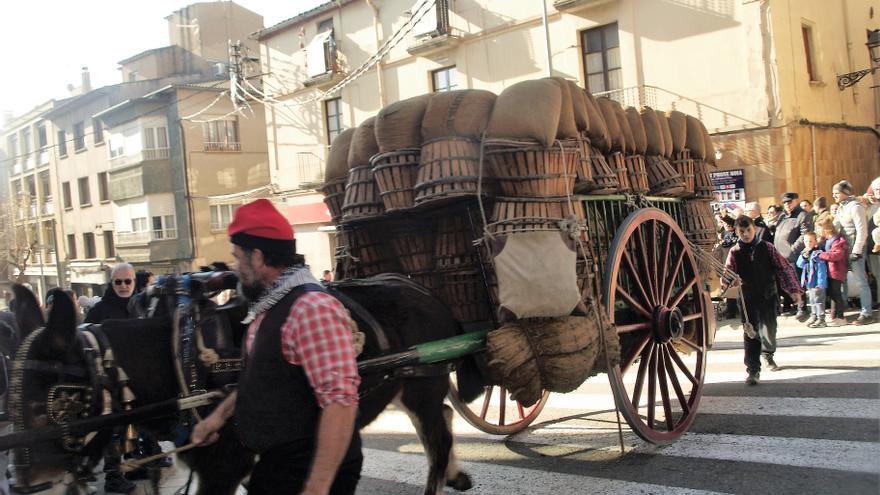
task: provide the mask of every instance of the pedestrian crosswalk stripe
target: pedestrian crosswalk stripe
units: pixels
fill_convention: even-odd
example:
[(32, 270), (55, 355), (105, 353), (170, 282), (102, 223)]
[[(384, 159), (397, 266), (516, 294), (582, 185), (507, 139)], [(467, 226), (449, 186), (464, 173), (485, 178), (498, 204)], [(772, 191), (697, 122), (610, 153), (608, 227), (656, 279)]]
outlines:
[[(521, 495), (570, 493), (573, 486), (589, 487), (589, 493), (608, 495), (642, 493), (680, 495), (710, 495), (722, 493), (653, 484), (625, 481), (515, 467), (498, 464), (479, 462), (459, 462), (461, 468), (470, 475), (475, 485), (472, 491), (482, 495)], [(372, 478), (415, 485), (426, 479), (428, 465), (423, 454), (405, 454), (377, 449), (364, 448), (364, 463), (361, 475), (366, 478)]]
[(713, 459), (826, 469), (873, 474), (880, 474), (880, 465), (877, 461), (880, 456), (880, 444), (873, 442), (866, 442), (759, 436), (746, 436), (723, 434), (708, 434), (686, 433), (673, 444), (662, 447), (643, 444), (636, 448), (635, 452), (660, 454), (666, 456)]
[(733, 397), (705, 396), (698, 407), (698, 413), (713, 414), (788, 416), (798, 416), (838, 418), (880, 419), (880, 400), (868, 399), (814, 398), (770, 397)]
[[(810, 350), (800, 349), (796, 351), (788, 348), (777, 348), (775, 357), (779, 365), (793, 366), (799, 363), (807, 364), (824, 363), (832, 362), (836, 365), (843, 363), (850, 365), (875, 366), (880, 365), (880, 358), (876, 349), (845, 350), (831, 351), (822, 349)], [(708, 364), (734, 363), (739, 364), (743, 363), (744, 352), (741, 348), (736, 350), (722, 351), (710, 351), (708, 355)]]

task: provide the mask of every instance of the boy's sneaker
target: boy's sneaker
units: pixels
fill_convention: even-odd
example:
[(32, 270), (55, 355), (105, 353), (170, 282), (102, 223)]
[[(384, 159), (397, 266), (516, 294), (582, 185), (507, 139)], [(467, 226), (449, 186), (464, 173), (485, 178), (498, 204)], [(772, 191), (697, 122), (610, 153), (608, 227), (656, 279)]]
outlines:
[(818, 319), (813, 323), (809, 325), (807, 325), (811, 328), (823, 328), (828, 326), (825, 321), (824, 319)]
[(775, 361), (772, 355), (764, 354), (763, 357), (766, 364), (768, 368), (772, 371), (778, 371), (780, 368)]
[(810, 317), (804, 309), (798, 309), (798, 310), (795, 315), (795, 318), (800, 322), (804, 322)]
[(745, 381), (745, 384), (750, 385), (756, 385), (759, 383), (760, 377), (760, 373), (758, 372), (749, 372), (747, 377)]
[(857, 320), (856, 320), (852, 323), (855, 325), (865, 325), (869, 324), (874, 323), (875, 319), (871, 316), (865, 315), (860, 315)]
[(829, 327), (839, 327), (848, 325), (847, 319), (843, 318), (833, 318), (827, 322), (826, 326)]
[(805, 325), (808, 327), (812, 327), (812, 326), (817, 320), (818, 319), (816, 315), (812, 315), (806, 320)]

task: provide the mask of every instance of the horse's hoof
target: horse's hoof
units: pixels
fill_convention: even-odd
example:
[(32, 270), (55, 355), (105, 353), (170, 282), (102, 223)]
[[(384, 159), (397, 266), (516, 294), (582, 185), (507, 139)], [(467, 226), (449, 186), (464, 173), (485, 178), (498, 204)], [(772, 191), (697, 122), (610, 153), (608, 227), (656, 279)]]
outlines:
[(454, 479), (447, 480), (446, 485), (458, 491), (466, 491), (472, 488), (473, 485), (469, 475), (462, 471), (460, 471)]

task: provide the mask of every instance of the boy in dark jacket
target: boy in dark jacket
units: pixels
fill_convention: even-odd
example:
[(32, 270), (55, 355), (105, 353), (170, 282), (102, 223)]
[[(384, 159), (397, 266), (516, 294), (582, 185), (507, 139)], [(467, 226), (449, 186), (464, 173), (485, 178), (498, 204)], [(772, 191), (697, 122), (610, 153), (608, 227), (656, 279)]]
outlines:
[(746, 315), (759, 334), (753, 339), (744, 333), (745, 364), (748, 372), (745, 384), (756, 385), (760, 378), (762, 346), (765, 361), (772, 371), (779, 369), (774, 359), (777, 325), (776, 318), (777, 300), (776, 281), (800, 305), (803, 293), (792, 265), (769, 243), (757, 238), (753, 219), (743, 215), (736, 219), (735, 227), (740, 240), (729, 252), (725, 268), (735, 273), (741, 278), (741, 292), (746, 306), (740, 308), (744, 324)]
[(825, 318), (825, 297), (828, 286), (828, 263), (820, 258), (822, 251), (815, 232), (808, 232), (804, 237), (805, 247), (802, 254), (797, 261), (797, 265), (801, 270), (801, 286), (806, 288), (811, 314), (805, 325), (811, 328), (819, 328), (826, 327)]

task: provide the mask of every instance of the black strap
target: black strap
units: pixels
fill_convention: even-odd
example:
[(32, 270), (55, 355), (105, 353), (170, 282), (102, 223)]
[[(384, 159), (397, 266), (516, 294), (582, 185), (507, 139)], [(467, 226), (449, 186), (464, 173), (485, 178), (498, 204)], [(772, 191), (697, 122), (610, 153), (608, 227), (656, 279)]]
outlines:
[(40, 360), (28, 359), (23, 361), (23, 369), (26, 370), (47, 373), (64, 374), (82, 378), (87, 377), (88, 373), (84, 366), (78, 365), (66, 365), (58, 361), (46, 361)]

